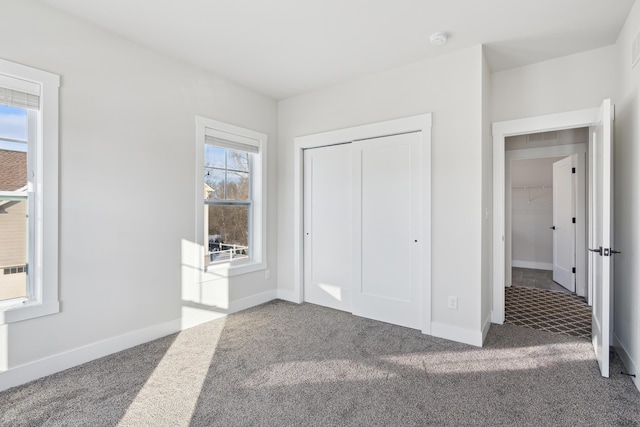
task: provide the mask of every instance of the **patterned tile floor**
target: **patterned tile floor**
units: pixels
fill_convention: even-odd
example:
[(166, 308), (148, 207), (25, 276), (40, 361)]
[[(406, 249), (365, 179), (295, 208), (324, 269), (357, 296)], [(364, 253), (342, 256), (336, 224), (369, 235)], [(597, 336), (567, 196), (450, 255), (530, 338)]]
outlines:
[(585, 303), (584, 299), (573, 294), (559, 292), (548, 290), (514, 286), (505, 288), (505, 323), (541, 330), (589, 339), (591, 338), (591, 308)]

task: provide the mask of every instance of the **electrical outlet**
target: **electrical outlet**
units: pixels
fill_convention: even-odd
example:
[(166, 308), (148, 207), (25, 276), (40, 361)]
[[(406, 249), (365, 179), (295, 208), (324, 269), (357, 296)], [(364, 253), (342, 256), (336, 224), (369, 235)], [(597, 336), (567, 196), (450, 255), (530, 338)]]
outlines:
[(268, 268), (266, 271), (265, 269), (265, 280), (269, 280), (271, 276), (270, 271)]
[(450, 309), (457, 310), (457, 296), (448, 296), (448, 308)]

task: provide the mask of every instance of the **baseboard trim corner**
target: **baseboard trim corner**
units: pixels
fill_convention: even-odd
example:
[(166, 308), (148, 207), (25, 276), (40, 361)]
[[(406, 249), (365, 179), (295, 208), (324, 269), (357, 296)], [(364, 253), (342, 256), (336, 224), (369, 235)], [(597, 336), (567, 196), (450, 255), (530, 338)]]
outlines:
[(621, 359), (625, 368), (627, 371), (627, 373), (637, 375), (631, 379), (640, 393), (640, 380), (638, 377), (638, 371), (637, 367), (626, 348), (621, 341), (614, 331), (613, 338), (613, 345), (615, 348), (617, 353)]
[(296, 292), (286, 290), (278, 289), (277, 292), (277, 298), (286, 301), (294, 303), (299, 304), (303, 302), (298, 296)]
[(476, 331), (449, 325), (437, 322), (431, 322), (431, 335), (442, 338), (454, 341), (479, 347), (482, 347), (483, 341), (483, 331)]
[(483, 323), (482, 330), (482, 344), (483, 346), (491, 326), (491, 312), (485, 319)]

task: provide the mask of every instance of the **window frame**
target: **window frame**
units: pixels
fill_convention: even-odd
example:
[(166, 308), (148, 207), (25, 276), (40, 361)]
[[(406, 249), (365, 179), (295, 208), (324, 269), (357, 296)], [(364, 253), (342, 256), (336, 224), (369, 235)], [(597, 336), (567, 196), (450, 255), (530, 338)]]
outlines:
[(28, 256), (29, 280), (26, 297), (13, 299), (0, 302), (0, 324), (7, 324), (60, 312), (58, 281), (58, 156), (59, 96), (60, 76), (46, 71), (0, 59), (0, 76), (24, 81), (39, 86), (40, 92), (40, 110), (28, 109), (28, 120), (29, 132), (27, 153), (28, 159), (28, 194), (30, 219), (28, 227), (29, 238), (28, 242), (29, 252)]
[[(200, 116), (196, 116), (196, 198), (196, 242), (202, 249), (200, 259), (201, 271), (212, 272), (223, 277), (239, 275), (266, 269), (266, 202), (265, 198), (267, 185), (267, 135), (259, 132)], [(207, 203), (201, 193), (204, 186), (204, 150), (207, 136), (257, 146), (257, 153), (251, 153), (250, 178), (250, 185), (249, 238), (249, 260), (237, 263), (231, 262), (207, 265), (204, 260), (209, 242), (205, 240), (204, 219), (205, 205), (247, 205), (246, 201), (219, 201)]]

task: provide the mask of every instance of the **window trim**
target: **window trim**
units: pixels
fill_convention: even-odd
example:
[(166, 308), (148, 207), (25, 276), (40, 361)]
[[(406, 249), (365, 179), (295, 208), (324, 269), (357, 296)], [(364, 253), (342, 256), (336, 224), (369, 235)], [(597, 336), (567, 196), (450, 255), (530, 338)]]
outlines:
[(39, 111), (29, 110), (29, 116), (36, 118), (35, 123), (29, 119), (30, 131), (35, 130), (35, 141), (29, 141), (28, 155), (33, 164), (28, 167), (35, 173), (35, 180), (28, 190), (30, 203), (33, 199), (33, 220), (29, 224), (29, 244), (30, 248), (29, 271), (32, 278), (27, 298), (10, 300), (0, 304), (0, 324), (7, 324), (60, 312), (58, 281), (58, 161), (59, 152), (58, 148), (59, 98), (60, 76), (55, 74), (9, 61), (0, 59), (0, 76), (19, 79), (40, 87), (40, 107)]
[[(200, 116), (196, 116), (196, 190), (196, 237), (195, 241), (202, 249), (199, 264), (203, 272), (214, 272), (222, 277), (226, 277), (249, 273), (266, 269), (266, 219), (267, 163), (267, 135), (259, 132)], [(205, 204), (201, 189), (204, 187), (204, 176), (202, 172), (204, 168), (204, 149), (206, 136), (220, 138), (255, 146), (258, 150), (254, 155), (254, 161), (252, 165), (251, 194), (252, 213), (249, 226), (250, 232), (249, 244), (250, 248), (250, 257), (249, 261), (236, 264), (229, 264), (205, 265), (204, 260), (205, 247), (204, 234), (204, 208)]]

